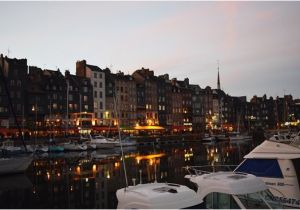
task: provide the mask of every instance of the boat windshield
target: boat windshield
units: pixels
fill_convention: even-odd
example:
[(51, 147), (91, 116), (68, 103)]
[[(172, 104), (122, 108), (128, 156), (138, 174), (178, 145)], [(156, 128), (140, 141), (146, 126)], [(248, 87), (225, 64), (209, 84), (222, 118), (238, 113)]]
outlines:
[(272, 194), (269, 190), (265, 190), (260, 192), (252, 193), (248, 194), (236, 195), (245, 207), (247, 209), (270, 209), (268, 208), (276, 209), (280, 209), (283, 207), (278, 203), (280, 202), (275, 201), (275, 200)]

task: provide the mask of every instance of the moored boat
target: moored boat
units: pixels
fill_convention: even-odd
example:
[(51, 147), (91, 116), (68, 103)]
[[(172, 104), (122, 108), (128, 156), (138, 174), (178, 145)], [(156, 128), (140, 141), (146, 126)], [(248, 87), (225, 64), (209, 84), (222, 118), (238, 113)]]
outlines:
[(248, 154), (244, 157), (244, 161), (234, 170), (237, 172), (241, 172), (250, 173), (262, 178), (271, 191), (274, 195), (277, 200), (278, 200), (284, 205), (290, 208), (291, 207), (300, 208), (300, 187), (299, 183), (300, 177), (300, 149), (299, 145), (295, 142), (288, 144), (267, 140), (259, 145)]
[[(273, 196), (263, 181), (259, 178), (251, 174), (240, 173), (232, 172), (223, 172), (205, 173), (200, 172), (195, 174), (186, 175), (185, 178), (188, 178), (192, 183), (196, 184), (197, 190), (197, 195), (199, 200), (203, 200), (203, 208), (216, 209), (258, 209), (268, 209), (279, 208), (283, 207), (278, 202), (273, 200)], [(191, 166), (188, 170), (192, 170)]]
[(196, 192), (189, 188), (183, 185), (174, 184), (170, 183), (159, 183), (155, 182), (153, 183), (143, 184), (139, 184), (134, 186), (130, 186), (126, 188), (119, 189), (116, 193), (118, 201), (118, 207), (116, 208), (123, 209), (169, 209), (192, 208), (201, 208), (200, 204), (203, 202), (197, 196)]
[(21, 173), (25, 172), (28, 167), (31, 163), (33, 159), (33, 157), (31, 156), (25, 156), (23, 157), (16, 157), (0, 158), (0, 175), (6, 174), (10, 174)]

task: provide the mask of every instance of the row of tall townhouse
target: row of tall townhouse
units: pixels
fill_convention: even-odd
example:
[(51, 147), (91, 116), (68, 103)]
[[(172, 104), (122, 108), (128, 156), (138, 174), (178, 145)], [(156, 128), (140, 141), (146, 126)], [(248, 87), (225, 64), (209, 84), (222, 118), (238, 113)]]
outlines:
[[(73, 127), (89, 127), (93, 126), (104, 127), (116, 127), (118, 120), (121, 127), (124, 128), (149, 125), (149, 126), (158, 125), (173, 131), (194, 131), (198, 132), (207, 129), (248, 129), (260, 126), (267, 128), (274, 128), (290, 122), (300, 121), (300, 104), (298, 99), (294, 100), (290, 95), (275, 99), (255, 96), (248, 102), (245, 96), (241, 97), (230, 96), (220, 89), (220, 79), (218, 70), (217, 89), (209, 87), (202, 88), (198, 85), (189, 83), (189, 79), (179, 80), (172, 78), (167, 74), (155, 76), (152, 70), (143, 68), (136, 70), (130, 75), (126, 75), (122, 72), (112, 73), (109, 68), (102, 69), (97, 66), (88, 64), (85, 60), (76, 62), (76, 76), (66, 70), (64, 76), (60, 70), (44, 70), (32, 66), (28, 67), (26, 59), (12, 59), (1, 55), (0, 60), (1, 74), (7, 83), (1, 81), (0, 90), (0, 127), (16, 127), (12, 110), (16, 113), (18, 123), (23, 126), (30, 129), (67, 129)], [(9, 91), (7, 95), (6, 86)], [(11, 110), (10, 101), (13, 107)]]

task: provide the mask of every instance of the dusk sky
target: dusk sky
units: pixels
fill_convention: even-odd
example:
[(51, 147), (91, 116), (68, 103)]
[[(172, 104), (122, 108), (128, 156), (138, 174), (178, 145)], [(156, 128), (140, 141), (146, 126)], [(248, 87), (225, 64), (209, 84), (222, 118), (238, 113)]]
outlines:
[(1, 29), (0, 34), (0, 52), (7, 56), (9, 48), (9, 57), (28, 58), (28, 64), (53, 70), (58, 68), (63, 72), (68, 69), (75, 74), (75, 65), (77, 60), (85, 59), (90, 64), (99, 66), (100, 68), (111, 67), (114, 73), (118, 70), (130, 73), (142, 67), (153, 69), (156, 75), (168, 73), (171, 78), (176, 77), (181, 81), (187, 76), (192, 84), (199, 84), (202, 89), (208, 86), (217, 88), (217, 59), (220, 63), (221, 89), (233, 96), (246, 95), (248, 100), (255, 94), (261, 97), (265, 92), (268, 97), (286, 94), (291, 94), (296, 98), (300, 98), (300, 2), (0, 2)]

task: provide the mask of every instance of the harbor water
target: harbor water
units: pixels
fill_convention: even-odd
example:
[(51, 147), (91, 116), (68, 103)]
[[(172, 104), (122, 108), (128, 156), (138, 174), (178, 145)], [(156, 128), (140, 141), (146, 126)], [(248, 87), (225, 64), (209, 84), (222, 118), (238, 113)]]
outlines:
[[(0, 177), (0, 208), (6, 208), (89, 208), (117, 208), (116, 190), (125, 186), (125, 179), (120, 148), (113, 148), (115, 149), (80, 152), (44, 153), (35, 155), (34, 159), (25, 174), (12, 175)], [(187, 172), (183, 167), (190, 165), (216, 165), (220, 164), (233, 165), (239, 164), (242, 160), (243, 156), (250, 152), (253, 148), (252, 141), (241, 142), (232, 144), (227, 141), (214, 144), (203, 144), (200, 142), (182, 142), (171, 145), (157, 145), (128, 147), (124, 148), (124, 156), (128, 181), (129, 185), (141, 183), (152, 182), (156, 180), (159, 182), (169, 182), (181, 184), (188, 184), (184, 177)]]

